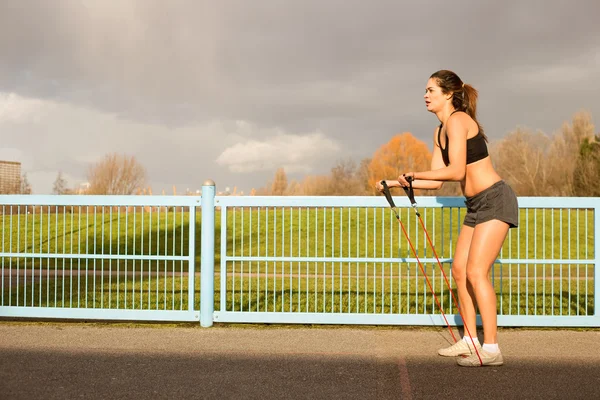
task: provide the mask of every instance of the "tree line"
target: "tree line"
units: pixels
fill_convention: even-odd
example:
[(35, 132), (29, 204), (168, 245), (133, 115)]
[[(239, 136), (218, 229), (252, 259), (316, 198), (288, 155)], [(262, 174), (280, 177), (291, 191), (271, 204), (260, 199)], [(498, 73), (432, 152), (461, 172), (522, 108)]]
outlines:
[[(535, 132), (524, 128), (518, 128), (508, 134), (499, 141), (489, 144), (489, 151), (494, 165), (500, 175), (511, 185), (518, 196), (600, 196), (600, 134), (596, 134), (590, 113), (583, 111), (575, 114), (570, 123), (565, 122), (559, 130), (551, 136), (539, 131)], [(406, 132), (395, 136), (387, 143), (378, 148), (371, 158), (366, 158), (357, 163), (352, 160), (339, 160), (328, 175), (304, 177), (301, 181), (293, 180), (289, 181), (283, 167), (277, 170), (273, 179), (264, 187), (252, 191), (257, 195), (376, 195), (375, 182), (379, 179), (394, 179), (405, 171), (429, 170), (432, 154), (425, 143), (414, 137), (411, 133)], [(448, 182), (438, 191), (418, 191), (417, 195), (457, 196), (461, 194), (459, 183)]]
[(79, 194), (102, 195), (126, 195), (139, 194), (145, 190), (146, 180), (146, 170), (141, 163), (139, 163), (135, 157), (123, 154), (109, 153), (103, 157), (100, 161), (90, 166), (87, 172), (87, 181), (85, 186), (77, 189), (67, 187), (68, 183), (60, 171), (53, 185), (53, 194)]
[[(492, 161), (499, 174), (511, 185), (518, 196), (600, 196), (600, 134), (596, 134), (590, 113), (582, 111), (575, 114), (570, 122), (565, 122), (557, 132), (552, 135), (523, 128), (517, 128), (498, 141), (488, 145)], [(289, 180), (283, 167), (276, 170), (274, 178), (263, 187), (251, 191), (250, 195), (309, 195), (313, 196), (376, 195), (375, 182), (379, 179), (393, 179), (403, 172), (426, 170), (430, 168), (432, 154), (426, 143), (406, 132), (393, 136), (389, 141), (378, 148), (370, 158), (364, 158), (360, 162), (350, 159), (338, 160), (327, 175), (310, 175), (298, 180)], [(132, 156), (110, 153), (87, 170), (87, 187), (76, 189), (70, 187), (60, 171), (53, 185), (53, 194), (77, 194), (126, 195), (146, 193), (146, 169)], [(448, 182), (438, 191), (416, 191), (418, 195), (456, 196), (461, 194), (459, 183)], [(31, 193), (31, 187), (25, 173), (16, 192), (26, 194)]]

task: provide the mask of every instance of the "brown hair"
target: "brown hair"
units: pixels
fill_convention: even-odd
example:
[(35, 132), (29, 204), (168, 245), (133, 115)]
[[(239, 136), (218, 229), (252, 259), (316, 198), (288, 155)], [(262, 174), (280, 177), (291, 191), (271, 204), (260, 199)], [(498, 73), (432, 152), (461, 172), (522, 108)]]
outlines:
[(463, 82), (456, 73), (448, 70), (441, 70), (432, 74), (430, 78), (434, 78), (444, 94), (452, 93), (452, 103), (455, 109), (456, 110), (465, 112), (477, 123), (479, 131), (484, 137), (487, 142), (487, 138), (482, 127), (477, 119), (477, 112), (476, 114), (477, 105), (478, 91), (472, 86)]

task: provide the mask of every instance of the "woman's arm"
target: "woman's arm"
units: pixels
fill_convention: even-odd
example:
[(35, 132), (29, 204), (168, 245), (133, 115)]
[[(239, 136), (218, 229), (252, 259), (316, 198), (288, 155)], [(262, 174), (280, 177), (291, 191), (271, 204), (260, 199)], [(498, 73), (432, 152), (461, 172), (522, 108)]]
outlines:
[(429, 184), (425, 184), (429, 187), (423, 187), (421, 181), (433, 181), (439, 184), (438, 190), (441, 185), (439, 182), (450, 181), (463, 181), (466, 171), (466, 145), (468, 130), (467, 126), (468, 120), (468, 114), (460, 113), (447, 120), (447, 132), (449, 151), (449, 165), (445, 166), (443, 162), (439, 146), (434, 137), (434, 152), (432, 158), (432, 167), (430, 171), (410, 172), (404, 174), (398, 178), (398, 186), (409, 185), (404, 177), (409, 176), (413, 177), (413, 188), (420, 188), (427, 189), (432, 188)]
[[(412, 186), (415, 189), (423, 189), (436, 190), (442, 187), (443, 182), (417, 179), (413, 181)], [(386, 180), (387, 186), (391, 188), (398, 187), (402, 186), (398, 180)], [(382, 191), (381, 190), (379, 182), (376, 185), (378, 190)], [(407, 184), (404, 186), (408, 186), (408, 182)]]
[[(416, 189), (420, 189), (439, 190), (442, 186), (445, 181), (435, 180), (415, 179), (417, 180), (413, 180), (412, 186)], [(433, 171), (438, 170), (445, 167), (442, 155), (441, 150), (434, 135), (434, 140), (433, 153), (431, 163), (431, 170)], [(436, 129), (436, 136), (437, 134), (437, 128)], [(400, 185), (399, 181), (397, 185)]]
[[(431, 170), (435, 170), (446, 167), (445, 166), (439, 145), (436, 140), (439, 127), (434, 128), (433, 148), (433, 152), (431, 162)], [(418, 179), (413, 181), (412, 185), (414, 189), (439, 190), (442, 186), (444, 181), (426, 180), (422, 179)], [(397, 180), (386, 180), (387, 187), (393, 188), (402, 187), (401, 183)], [(383, 188), (378, 181), (376, 186), (379, 191), (383, 190)]]

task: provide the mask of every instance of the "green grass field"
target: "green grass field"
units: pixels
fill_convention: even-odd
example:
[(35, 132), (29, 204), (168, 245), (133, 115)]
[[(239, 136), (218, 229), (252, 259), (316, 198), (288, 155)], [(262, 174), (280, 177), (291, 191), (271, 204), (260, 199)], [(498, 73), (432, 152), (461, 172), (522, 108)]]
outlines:
[[(228, 277), (225, 295), (225, 305), (221, 305), (220, 276), (215, 277), (215, 310), (265, 312), (310, 312), (343, 313), (438, 314), (439, 310), (421, 275), (402, 278), (370, 279), (319, 277), (268, 276), (252, 277)], [(39, 281), (10, 288), (5, 287), (2, 299), (3, 306), (34, 306), (41, 307), (170, 310), (186, 310), (188, 306), (187, 276), (169, 277), (153, 275), (142, 279), (122, 276), (102, 277), (82, 277), (42, 280), (41, 287)], [(514, 315), (594, 315), (593, 279), (586, 281), (546, 279), (534, 281), (518, 280), (495, 282), (499, 314)], [(453, 298), (439, 280), (434, 290), (446, 313), (457, 313), (456, 307), (449, 308)], [(195, 282), (195, 305), (199, 305), (200, 280), (198, 276)]]
[[(411, 251), (398, 223), (388, 209), (346, 208), (284, 208), (272, 209), (255, 207), (229, 210), (227, 214), (227, 256), (355, 257), (412, 257)], [(72, 213), (55, 214), (45, 213), (5, 216), (0, 216), (1, 237), (0, 241), (2, 253), (144, 255), (187, 256), (189, 252), (189, 214), (182, 211), (131, 212), (108, 210), (85, 210), (83, 206)], [(539, 259), (594, 259), (594, 235), (593, 212), (586, 210), (538, 210), (520, 210), (520, 229), (510, 230), (502, 250), (500, 258)], [(458, 209), (429, 209), (422, 211), (423, 220), (439, 257), (450, 259), (464, 213), (460, 214)], [(434, 257), (422, 227), (410, 209), (403, 209), (400, 216), (420, 257)], [(217, 212), (215, 220), (215, 255), (217, 264), (220, 257), (221, 234), (221, 213)], [(195, 220), (195, 251), (198, 261), (200, 256), (201, 214), (197, 213)], [(7, 261), (13, 264), (14, 258)]]
[[(227, 210), (226, 257), (241, 257), (242, 261), (226, 261), (228, 274), (224, 308), (228, 310), (261, 311), (399, 313), (438, 313), (416, 263), (351, 262), (355, 258), (413, 258), (412, 251), (390, 209), (344, 208), (265, 208), (253, 207)], [(189, 214), (180, 209), (146, 211), (79, 207), (65, 213), (41, 212), (0, 217), (2, 253), (15, 253), (21, 256), (3, 256), (0, 262), (4, 280), (2, 305), (37, 305), (47, 307), (126, 308), (135, 309), (185, 309), (187, 305), (187, 261), (149, 260), (152, 256), (189, 256)], [(499, 314), (593, 315), (594, 283), (594, 239), (593, 212), (589, 210), (520, 210), (520, 229), (511, 230), (500, 255), (502, 259), (590, 260), (581, 264), (530, 263), (494, 265), (492, 273), (498, 295)], [(456, 209), (427, 209), (420, 212), (440, 258), (450, 258), (464, 212)], [(433, 253), (420, 224), (410, 209), (403, 209), (401, 218), (420, 258), (434, 258)], [(291, 262), (263, 261), (260, 257), (315, 257), (348, 258), (340, 262)], [(221, 266), (221, 214), (218, 210), (215, 220), (215, 271), (219, 274)], [(195, 264), (200, 265), (201, 216), (199, 212), (195, 217)], [(435, 263), (425, 265), (439, 292), (444, 283)], [(220, 279), (218, 274), (215, 284), (216, 310), (221, 307)], [(447, 290), (440, 300), (447, 307), (450, 302)], [(140, 276), (141, 271), (154, 270), (152, 278)], [(106, 259), (103, 255), (120, 255), (123, 259)], [(41, 284), (31, 276), (43, 275)], [(87, 255), (101, 256), (96, 260), (86, 259)], [(65, 259), (62, 254), (81, 256)], [(196, 279), (196, 295), (198, 300), (199, 283)], [(444, 264), (445, 271), (449, 275), (449, 264)]]

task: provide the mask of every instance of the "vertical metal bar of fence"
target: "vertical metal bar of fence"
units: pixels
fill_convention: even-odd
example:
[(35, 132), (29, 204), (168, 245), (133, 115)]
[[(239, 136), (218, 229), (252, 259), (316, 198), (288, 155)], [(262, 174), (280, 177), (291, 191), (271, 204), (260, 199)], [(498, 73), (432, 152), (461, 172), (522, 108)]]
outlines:
[[(215, 196), (215, 184), (213, 180), (208, 180), (203, 183), (201, 206), (202, 213), (201, 226), (201, 279), (200, 302), (200, 322), (202, 327), (209, 327), (213, 325), (214, 300), (214, 243), (215, 209), (214, 204)], [(190, 279), (192, 283), (190, 295), (193, 299), (194, 288), (191, 274)], [(190, 271), (193, 267), (193, 258), (190, 256)], [(192, 218), (196, 216), (190, 215), (190, 227), (192, 224)], [(190, 242), (194, 242), (191, 237)], [(192, 251), (192, 246), (189, 250)]]
[(1, 238), (2, 238), (1, 250), (3, 254), (1, 258), (1, 282), (2, 288), (0, 305), (3, 306), (6, 304), (4, 299), (5, 293), (4, 287), (5, 289), (5, 259), (4, 255), (5, 251), (5, 222), (6, 218), (5, 207), (6, 206), (2, 205), (2, 234)]
[(599, 207), (596, 205), (594, 208), (594, 256), (595, 260), (594, 271), (594, 316), (600, 319), (600, 232), (600, 216)]
[[(585, 300), (585, 314), (588, 315), (588, 271), (589, 267), (587, 264), (585, 267)], [(589, 238), (588, 233), (588, 211), (586, 208), (586, 212), (585, 219), (586, 217), (585, 230), (586, 245), (585, 248), (585, 259), (587, 260), (589, 259), (588, 244), (587, 238)], [(594, 234), (595, 240), (599, 240), (596, 237), (598, 233)], [(595, 268), (598, 264), (598, 261), (595, 262)], [(595, 210), (594, 211), (594, 215), (596, 215)], [(597, 258), (597, 254), (595, 252), (596, 256)], [(598, 245), (596, 242), (596, 246)]]
[[(228, 230), (227, 227), (228, 222), (227, 213), (229, 212), (227, 207), (221, 206), (221, 228), (220, 264), (220, 288), (219, 311), (227, 311), (226, 308), (227, 278), (227, 263), (226, 259), (227, 253), (227, 234)], [(233, 252), (235, 252), (235, 234), (233, 234)], [(235, 228), (235, 222), (233, 222), (232, 232)], [(235, 220), (235, 214), (234, 212), (232, 220)], [(235, 260), (232, 264), (235, 265)], [(235, 253), (233, 253), (234, 257)]]
[[(188, 210), (188, 244), (187, 242), (188, 250), (188, 311), (193, 312), (195, 309), (195, 241), (196, 219), (196, 206), (191, 205)], [(200, 299), (200, 300), (202, 304), (202, 299)]]

